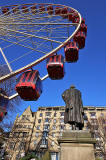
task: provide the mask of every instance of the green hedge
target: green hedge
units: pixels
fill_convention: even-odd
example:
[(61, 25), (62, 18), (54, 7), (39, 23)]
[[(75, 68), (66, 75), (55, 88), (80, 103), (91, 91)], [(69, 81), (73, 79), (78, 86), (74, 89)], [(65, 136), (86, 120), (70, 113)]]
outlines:
[(103, 158), (97, 158), (94, 160), (103, 160)]
[(29, 154), (21, 158), (20, 160), (30, 160), (32, 158), (36, 158), (34, 159), (39, 160), (36, 156), (36, 155), (32, 153), (33, 154)]
[(38, 158), (34, 153), (31, 153), (21, 158), (20, 160), (30, 160), (31, 158), (35, 158), (37, 160), (51, 160), (51, 157), (49, 151), (46, 151), (43, 157), (42, 158)]

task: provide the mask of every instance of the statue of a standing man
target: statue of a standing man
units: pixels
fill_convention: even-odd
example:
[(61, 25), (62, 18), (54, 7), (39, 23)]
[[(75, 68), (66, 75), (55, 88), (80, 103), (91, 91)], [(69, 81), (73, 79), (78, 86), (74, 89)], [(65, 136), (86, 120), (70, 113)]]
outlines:
[(84, 114), (82, 101), (81, 96), (81, 92), (78, 90), (74, 88), (76, 87), (72, 86), (71, 87), (63, 92), (62, 97), (66, 104), (65, 112), (64, 117), (64, 123), (68, 123), (72, 125), (74, 127), (72, 127), (74, 131), (76, 128), (76, 126), (79, 130), (83, 130), (82, 129), (84, 125), (84, 121), (83, 116)]

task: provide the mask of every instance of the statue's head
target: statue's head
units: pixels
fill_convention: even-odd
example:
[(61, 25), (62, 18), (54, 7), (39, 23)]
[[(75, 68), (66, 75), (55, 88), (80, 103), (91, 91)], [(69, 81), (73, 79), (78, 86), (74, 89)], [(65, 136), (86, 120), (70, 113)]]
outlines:
[(74, 89), (75, 87), (76, 86), (72, 85), (71, 84), (70, 89)]

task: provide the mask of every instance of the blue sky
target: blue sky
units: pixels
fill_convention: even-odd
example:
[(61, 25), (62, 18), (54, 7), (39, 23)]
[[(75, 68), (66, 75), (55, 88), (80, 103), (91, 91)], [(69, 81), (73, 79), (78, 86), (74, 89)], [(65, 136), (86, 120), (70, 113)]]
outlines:
[[(62, 1), (64, 0), (39, 0), (41, 1), (35, 0), (37, 1), (31, 0), (1, 0), (0, 3), (1, 6), (7, 5), (29, 3), (44, 3), (44, 2), (48, 3), (61, 4), (73, 7), (73, 8), (77, 9), (86, 20), (86, 22), (88, 29), (85, 48), (79, 51), (79, 59), (77, 63), (71, 64), (65, 64), (65, 69), (66, 73), (65, 77), (61, 80), (54, 80), (46, 79), (43, 83), (43, 93), (39, 99), (38, 101), (31, 102), (27, 102), (21, 101), (20, 106), (18, 106), (21, 110), (20, 115), (28, 105), (32, 105), (31, 106), (32, 111), (36, 111), (39, 106), (56, 106), (65, 105), (64, 101), (62, 99), (61, 94), (62, 94), (64, 90), (69, 88), (71, 84), (74, 84), (82, 93), (82, 97), (83, 103), (84, 105), (101, 106), (106, 106), (106, 54), (105, 43), (106, 30), (105, 32), (106, 26), (106, 21), (105, 17), (106, 13), (106, 9), (105, 8), (106, 4), (105, 0), (102, 0), (101, 4), (100, 1), (92, 0), (94, 1), (88, 0), (71, 0), (73, 1), (68, 0)], [(14, 117), (16, 116), (15, 114)]]

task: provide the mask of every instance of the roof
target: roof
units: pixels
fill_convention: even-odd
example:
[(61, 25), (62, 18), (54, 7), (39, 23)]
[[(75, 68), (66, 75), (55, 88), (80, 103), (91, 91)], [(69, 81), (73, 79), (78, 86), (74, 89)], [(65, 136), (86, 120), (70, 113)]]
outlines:
[[(46, 110), (50, 111), (51, 110), (64, 110), (65, 108), (65, 106), (41, 106), (43, 107), (39, 107), (38, 110), (38, 111), (42, 110), (42, 111)], [(106, 106), (84, 106), (84, 108), (83, 106), (84, 110), (106, 110)]]

